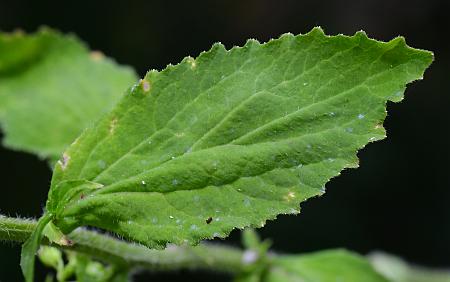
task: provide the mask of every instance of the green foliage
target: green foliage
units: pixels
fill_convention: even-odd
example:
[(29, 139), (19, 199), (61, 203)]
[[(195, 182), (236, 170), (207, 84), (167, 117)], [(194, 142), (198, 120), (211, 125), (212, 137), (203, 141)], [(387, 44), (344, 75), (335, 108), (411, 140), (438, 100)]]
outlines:
[(62, 252), (58, 249), (53, 247), (45, 246), (41, 246), (38, 252), (38, 256), (40, 260), (45, 266), (53, 268), (59, 273), (63, 271), (64, 269), (64, 261), (62, 256)]
[(264, 277), (258, 281), (265, 282), (292, 282), (296, 281), (311, 282), (333, 282), (337, 281), (354, 282), (387, 282), (389, 281), (376, 271), (366, 259), (356, 254), (343, 250), (330, 250), (309, 254), (294, 256), (295, 255), (282, 256), (273, 260), (272, 264)]
[(129, 275), (127, 269), (123, 270), (117, 269), (113, 266), (107, 267), (100, 263), (92, 260), (87, 256), (82, 255), (78, 254), (72, 254), (72, 259), (76, 260), (75, 263), (75, 274), (78, 282), (124, 282), (129, 281), (128, 277)]
[(54, 247), (45, 246), (41, 246), (38, 253), (39, 258), (43, 264), (56, 270), (56, 280), (59, 282), (71, 281), (73, 277), (79, 282), (113, 282), (128, 281), (128, 269), (123, 269), (112, 266), (106, 267), (101, 263), (93, 260), (89, 257), (75, 252), (66, 252), (68, 262), (65, 266), (63, 258), (63, 252)]
[(5, 135), (3, 142), (5, 146), (15, 149), (35, 153), (42, 158), (59, 159), (63, 151), (85, 128), (111, 109), (129, 85), (137, 80), (136, 75), (132, 69), (119, 66), (98, 52), (90, 52), (75, 36), (64, 36), (54, 31), (47, 29), (43, 29), (33, 35), (25, 35), (19, 32), (12, 34), (0, 33), (0, 123)]
[(270, 263), (269, 257), (267, 253), (271, 243), (267, 241), (261, 242), (259, 237), (255, 231), (248, 228), (243, 231), (242, 236), (242, 243), (246, 250), (243, 255), (242, 260), (244, 267), (240, 274), (236, 278), (235, 282), (249, 282), (253, 281), (257, 282), (261, 281), (263, 276), (267, 273)]
[(299, 212), (299, 203), (311, 197), (323, 194), (328, 180), (338, 175), (342, 169), (359, 165), (355, 153), (369, 142), (384, 138), (385, 132), (382, 126), (387, 101), (401, 101), (406, 83), (421, 78), (425, 69), (432, 61), (432, 53), (409, 48), (402, 37), (386, 43), (368, 39), (362, 31), (351, 37), (341, 35), (329, 37), (317, 28), (305, 35), (294, 36), (289, 33), (264, 45), (250, 39), (244, 47), (227, 50), (219, 43), (195, 59), (188, 57), (176, 66), (170, 66), (161, 72), (151, 71), (125, 95), (112, 111), (73, 143), (55, 167), (47, 208), (55, 223), (65, 234), (82, 225), (97, 226), (153, 248), (165, 247), (167, 242), (196, 244), (201, 239), (226, 236), (233, 228), (258, 227), (279, 214), (295, 214)]
[(25, 242), (22, 246), (22, 250), (20, 264), (23, 273), (25, 278), (25, 281), (30, 282), (34, 281), (34, 270), (35, 256), (41, 242), (43, 235), (43, 231), (46, 226), (50, 221), (52, 219), (47, 215), (43, 215), (38, 222), (37, 226), (29, 238)]
[(376, 270), (381, 273), (392, 282), (450, 282), (450, 270), (441, 270), (431, 269), (415, 265), (410, 264), (397, 257), (383, 253), (377, 253), (379, 252), (369, 255), (369, 259)]
[(288, 282), (292, 281), (313, 282), (333, 282), (337, 281), (356, 282), (362, 281), (367, 282), (388, 282), (370, 263), (363, 257), (354, 253), (344, 250), (332, 250), (300, 255), (267, 254), (268, 246), (267, 242), (260, 242), (256, 233), (251, 230), (245, 229), (243, 235), (243, 243), (246, 249), (243, 255), (243, 261), (245, 267), (239, 276), (234, 280), (237, 282)]
[[(45, 213), (32, 234), (23, 246), (21, 264), (26, 280), (32, 282), (35, 254), (43, 237), (56, 244), (69, 246), (70, 242), (65, 235), (80, 226), (96, 226), (152, 248), (164, 248), (168, 243), (195, 244), (204, 239), (227, 236), (233, 228), (260, 227), (280, 214), (297, 214), (301, 201), (324, 194), (326, 183), (344, 169), (358, 166), (357, 151), (369, 143), (386, 137), (383, 124), (387, 101), (400, 102), (407, 83), (421, 78), (433, 58), (431, 53), (408, 47), (402, 37), (386, 43), (369, 39), (362, 31), (352, 36), (326, 36), (319, 27), (307, 34), (295, 36), (288, 33), (263, 45), (251, 39), (244, 46), (227, 50), (218, 43), (195, 59), (190, 57), (160, 72), (152, 70), (121, 97), (121, 92), (137, 78), (132, 70), (120, 67), (96, 53), (91, 53), (73, 37), (63, 36), (53, 31), (43, 30), (31, 36), (0, 34), (0, 122), (5, 133), (4, 145), (37, 154), (55, 161), (65, 151), (55, 167)], [(237, 281), (387, 281), (362, 257), (342, 250), (295, 256), (272, 256), (268, 254), (269, 242), (260, 242), (255, 233), (247, 232), (243, 240), (247, 248), (242, 257), (243, 270)], [(60, 250), (44, 247), (39, 252), (40, 260), (57, 270), (57, 281), (64, 281), (74, 276), (80, 281), (128, 281), (128, 268), (123, 265), (104, 265), (83, 254), (68, 252), (68, 264), (64, 266)], [(8, 229), (1, 238), (11, 236)]]

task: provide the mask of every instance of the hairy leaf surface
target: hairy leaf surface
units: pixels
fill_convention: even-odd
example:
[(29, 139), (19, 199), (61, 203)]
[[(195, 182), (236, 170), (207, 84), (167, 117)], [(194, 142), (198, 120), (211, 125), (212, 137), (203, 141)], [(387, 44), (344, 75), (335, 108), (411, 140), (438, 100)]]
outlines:
[(387, 43), (370, 40), (362, 31), (352, 36), (326, 36), (318, 27), (307, 34), (295, 36), (288, 34), (264, 44), (250, 39), (244, 47), (227, 50), (220, 43), (197, 58), (186, 57), (179, 65), (171, 66), (160, 72), (151, 71), (127, 93), (109, 114), (81, 136), (66, 152), (55, 168), (47, 209), (56, 225), (66, 232), (83, 225), (94, 226), (117, 233), (126, 238), (153, 247), (163, 247), (167, 242), (196, 244), (201, 239), (226, 236), (233, 228), (258, 227), (280, 214), (297, 214), (301, 201), (325, 193), (324, 185), (344, 169), (358, 166), (357, 151), (368, 143), (386, 137), (382, 123), (386, 115), (386, 101), (401, 101), (407, 83), (420, 78), (432, 59), (432, 53), (407, 47), (403, 38), (397, 38)]
[(66, 148), (85, 128), (111, 109), (129, 85), (137, 80), (136, 75), (132, 69), (120, 66), (105, 57), (98, 52), (90, 52), (75, 36), (64, 36), (52, 30), (43, 29), (33, 35), (25, 35), (19, 32), (11, 34), (0, 33), (0, 122), (5, 135), (3, 142), (5, 146), (37, 154), (42, 158), (59, 159)]

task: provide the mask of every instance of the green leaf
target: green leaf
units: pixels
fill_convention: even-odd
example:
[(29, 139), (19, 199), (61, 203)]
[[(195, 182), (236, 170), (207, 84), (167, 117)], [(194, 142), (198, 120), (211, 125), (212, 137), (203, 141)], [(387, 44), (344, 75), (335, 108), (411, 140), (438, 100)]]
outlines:
[[(313, 282), (334, 282), (338, 281), (353, 282), (387, 282), (389, 281), (373, 269), (369, 262), (363, 257), (351, 252), (343, 250), (329, 250), (310, 254), (300, 255), (287, 255), (278, 257), (273, 260), (269, 268), (260, 280), (254, 281), (267, 282), (288, 282), (292, 281)], [(241, 278), (239, 282), (249, 281)]]
[(295, 36), (288, 34), (264, 44), (250, 39), (244, 47), (227, 50), (220, 43), (197, 58), (186, 57), (179, 65), (171, 66), (160, 72), (151, 71), (123, 97), (110, 113), (82, 135), (66, 152), (55, 168), (47, 208), (53, 217), (53, 222), (65, 233), (84, 225), (99, 227), (151, 247), (164, 247), (167, 242), (196, 244), (201, 239), (226, 236), (234, 228), (259, 227), (280, 214), (295, 214), (299, 212), (299, 203), (311, 197), (323, 194), (325, 184), (344, 169), (358, 166), (357, 151), (368, 143), (386, 137), (382, 123), (386, 115), (386, 101), (401, 101), (407, 83), (420, 78), (433, 59), (432, 53), (407, 47), (403, 38), (397, 38), (387, 43), (370, 40), (362, 31), (352, 36), (326, 36), (318, 27), (307, 34)]
[(0, 122), (5, 135), (3, 142), (6, 147), (38, 154), (41, 158), (59, 159), (65, 148), (88, 126), (104, 114), (108, 112), (121, 96), (128, 86), (136, 81), (136, 75), (132, 69), (119, 66), (109, 59), (105, 58), (98, 52), (89, 52), (86, 46), (73, 36), (64, 36), (54, 31), (47, 29), (42, 29), (35, 34), (25, 35), (19, 32), (11, 34), (0, 33)]
[(395, 256), (383, 253), (376, 253), (369, 255), (369, 259), (375, 269), (393, 282), (450, 282), (450, 271), (447, 269), (433, 269), (410, 264)]
[(38, 252), (38, 256), (40, 260), (44, 265), (48, 267), (52, 267), (54, 269), (59, 273), (63, 271), (64, 269), (64, 262), (62, 254), (62, 251), (54, 247), (46, 246), (41, 246)]
[(112, 281), (123, 282), (128, 281), (128, 274), (126, 271), (122, 272), (115, 272), (112, 267), (108, 268), (99, 262), (93, 261), (88, 257), (80, 254), (76, 254), (76, 268), (75, 272), (77, 281), (82, 282), (107, 282)]
[(37, 224), (36, 228), (31, 235), (25, 242), (22, 246), (20, 265), (26, 282), (33, 282), (34, 278), (34, 267), (35, 257), (40, 245), (42, 238), (42, 233), (47, 224), (50, 222), (51, 218), (48, 214), (46, 214), (40, 218)]
[(261, 248), (262, 244), (261, 240), (259, 236), (256, 231), (250, 228), (246, 228), (242, 233), (242, 244), (245, 248), (246, 249), (258, 250), (262, 250), (266, 251), (266, 248)]

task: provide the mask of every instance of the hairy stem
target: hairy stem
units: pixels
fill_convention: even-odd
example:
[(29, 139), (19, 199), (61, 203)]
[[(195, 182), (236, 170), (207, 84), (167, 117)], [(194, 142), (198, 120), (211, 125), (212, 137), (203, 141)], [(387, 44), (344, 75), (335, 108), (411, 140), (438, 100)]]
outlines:
[(0, 240), (10, 241), (23, 242), (29, 237), (36, 226), (36, 221), (26, 219), (14, 218), (6, 217), (0, 214)]
[[(236, 273), (243, 269), (242, 259), (243, 251), (239, 249), (227, 246), (221, 246), (213, 244), (201, 244), (195, 247), (185, 246), (176, 246), (170, 245), (164, 250), (153, 250), (141, 245), (124, 241), (110, 236), (96, 232), (83, 229), (77, 229), (67, 236), (75, 243), (71, 246), (62, 246), (52, 245), (62, 248), (86, 254), (102, 261), (121, 265), (125, 267), (134, 268), (142, 268), (152, 270), (204, 269), (223, 272)], [(36, 221), (17, 218), (11, 218), (0, 215), (0, 240), (22, 242), (30, 236), (36, 225)], [(49, 244), (47, 240), (42, 244)]]

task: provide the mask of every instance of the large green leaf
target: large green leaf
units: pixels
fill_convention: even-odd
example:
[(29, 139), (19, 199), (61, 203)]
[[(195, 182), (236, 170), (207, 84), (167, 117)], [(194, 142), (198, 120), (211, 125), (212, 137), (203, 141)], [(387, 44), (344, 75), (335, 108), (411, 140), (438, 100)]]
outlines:
[(0, 33), (0, 120), (5, 136), (3, 143), (8, 147), (38, 154), (42, 158), (58, 159), (64, 150), (85, 128), (111, 109), (129, 85), (137, 80), (135, 73), (129, 68), (119, 66), (97, 52), (90, 53), (86, 46), (73, 36), (64, 36), (54, 31), (43, 29), (33, 35), (25, 35), (19, 32), (11, 34)]
[(167, 242), (195, 244), (203, 238), (224, 237), (234, 228), (249, 226), (263, 226), (266, 220), (275, 218), (279, 214), (295, 214), (299, 212), (299, 203), (311, 197), (323, 194), (325, 184), (345, 168), (358, 166), (356, 152), (368, 143), (386, 137), (382, 123), (386, 115), (386, 101), (401, 101), (407, 83), (420, 78), (433, 58), (431, 53), (407, 47), (403, 38), (397, 38), (387, 43), (370, 40), (362, 31), (352, 36), (325, 36), (320, 28), (316, 28), (307, 34), (295, 36), (288, 34), (264, 44), (250, 39), (244, 47), (227, 50), (220, 43), (197, 58), (185, 58), (179, 65), (171, 66), (160, 72), (152, 70), (129, 91), (109, 114), (72, 144), (55, 167), (47, 208), (56, 226), (66, 233), (82, 225), (96, 226), (151, 247), (163, 247)]
[[(308, 254), (295, 256), (295, 255), (282, 256), (275, 258), (261, 279), (254, 281), (267, 282), (333, 282), (339, 281), (346, 282), (387, 282), (389, 281), (376, 271), (365, 258), (351, 252), (343, 250), (331, 250)], [(241, 279), (242, 282), (249, 280)]]

